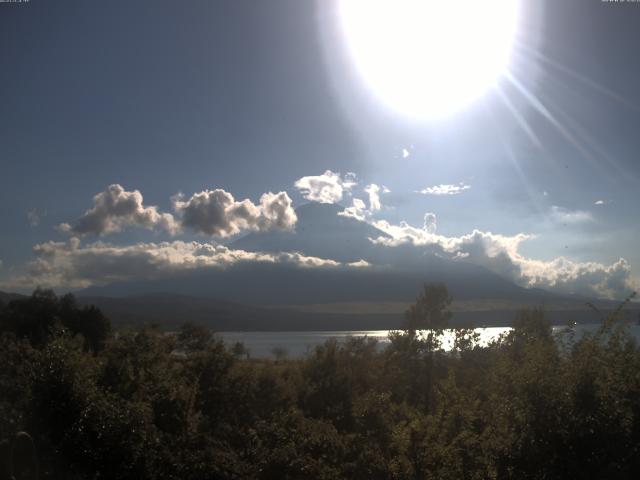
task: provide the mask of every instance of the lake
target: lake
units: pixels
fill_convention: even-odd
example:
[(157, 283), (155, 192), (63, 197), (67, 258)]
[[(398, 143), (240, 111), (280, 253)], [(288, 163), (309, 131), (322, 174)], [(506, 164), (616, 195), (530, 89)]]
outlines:
[[(377, 339), (383, 347), (387, 343), (389, 330), (363, 330), (361, 331), (295, 331), (273, 332), (218, 332), (219, 336), (229, 345), (239, 341), (247, 347), (252, 358), (260, 358), (273, 357), (273, 349), (282, 348), (289, 357), (300, 357), (311, 351), (316, 346), (322, 344), (328, 339), (333, 338), (340, 342), (345, 340), (349, 337), (367, 337)], [(489, 327), (475, 329), (480, 335), (480, 344), (485, 345), (496, 339), (501, 335), (511, 330), (511, 327)], [(581, 324), (574, 327), (577, 339), (586, 332), (594, 331), (598, 328), (599, 324)], [(447, 330), (444, 335), (443, 348), (450, 351), (454, 335), (453, 330)], [(629, 328), (636, 341), (640, 341), (640, 326), (634, 325)], [(565, 326), (556, 326), (552, 328), (555, 334), (567, 329)]]

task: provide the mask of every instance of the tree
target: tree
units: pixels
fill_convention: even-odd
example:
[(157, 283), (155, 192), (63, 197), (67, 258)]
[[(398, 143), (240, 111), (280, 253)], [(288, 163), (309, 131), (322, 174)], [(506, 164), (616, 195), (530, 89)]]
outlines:
[(34, 346), (40, 348), (45, 346), (50, 340), (56, 327), (67, 329), (74, 336), (78, 334), (82, 335), (84, 339), (84, 349), (96, 352), (102, 349), (111, 331), (111, 323), (96, 306), (79, 307), (74, 296), (70, 293), (58, 298), (52, 290), (45, 290), (37, 288), (30, 297), (11, 301), (0, 314), (0, 332), (11, 332), (20, 338), (26, 338)]
[(410, 306), (405, 313), (405, 328), (409, 331), (414, 331), (422, 329), (435, 330), (441, 330), (447, 327), (452, 315), (448, 308), (453, 300), (449, 295), (447, 288), (444, 284), (425, 284), (423, 290), (416, 299), (416, 303)]
[(276, 360), (276, 362), (278, 362), (282, 360), (286, 357), (288, 352), (287, 352), (286, 348), (285, 348), (281, 346), (276, 346), (271, 349), (272, 356), (273, 355)]
[(81, 334), (84, 339), (84, 347), (85, 351), (90, 351), (97, 352), (103, 349), (111, 331), (110, 321), (106, 318), (98, 308), (92, 305), (80, 308), (77, 304), (75, 297), (69, 293), (59, 298), (59, 315), (62, 325), (70, 330), (73, 335)]
[(52, 290), (45, 290), (37, 288), (29, 298), (13, 300), (7, 305), (3, 312), (0, 324), (0, 330), (13, 333), (19, 338), (26, 338), (33, 346), (40, 347), (44, 346), (49, 339), (54, 325), (59, 319), (59, 306), (57, 297)]
[(246, 357), (244, 358), (249, 359), (249, 354), (250, 354), (249, 350), (242, 342), (238, 341), (233, 344), (233, 345), (231, 349), (232, 354), (237, 358)]
[(80, 328), (74, 333), (78, 333), (82, 334), (85, 340), (84, 346), (85, 350), (91, 350), (95, 352), (99, 351), (103, 349), (111, 331), (111, 325), (109, 319), (102, 314), (101, 310), (92, 305), (84, 307), (79, 313), (80, 321)]
[(186, 322), (181, 325), (178, 334), (178, 347), (186, 352), (190, 353), (205, 350), (212, 344), (213, 336), (211, 330), (201, 325), (190, 322)]

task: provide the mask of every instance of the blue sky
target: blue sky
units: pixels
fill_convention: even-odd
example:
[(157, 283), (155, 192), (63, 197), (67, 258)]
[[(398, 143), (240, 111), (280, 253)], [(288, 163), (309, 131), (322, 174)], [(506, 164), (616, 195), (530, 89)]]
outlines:
[[(593, 0), (524, 2), (519, 38), (526, 48), (513, 56), (512, 71), (532, 95), (543, 103), (557, 123), (551, 121), (512, 83), (500, 78), (497, 86), (520, 116), (520, 124), (494, 89), (465, 109), (438, 122), (415, 119), (389, 108), (373, 93), (354, 66), (341, 31), (336, 2), (286, 1), (48, 1), (33, 0), (18, 4), (0, 4), (0, 220), (0, 283), (8, 289), (36, 257), (32, 247), (49, 241), (66, 242), (70, 235), (55, 228), (62, 223), (72, 224), (93, 206), (92, 197), (114, 183), (143, 195), (145, 205), (179, 216), (170, 198), (181, 191), (187, 200), (195, 193), (218, 188), (257, 205), (263, 192), (287, 192), (294, 208), (309, 200), (293, 184), (302, 177), (322, 175), (326, 171), (357, 174), (358, 184), (339, 201), (347, 208), (355, 197), (366, 200), (365, 185), (375, 184), (390, 191), (380, 195), (381, 209), (368, 212), (366, 221), (422, 226), (425, 212), (437, 215), (437, 234), (456, 238), (478, 230), (506, 236), (531, 235), (517, 250), (529, 260), (551, 261), (560, 257), (579, 263), (597, 262), (607, 267), (624, 257), (630, 266), (630, 283), (640, 278), (639, 224), (640, 78), (640, 4), (614, 4)], [(83, 246), (100, 239), (120, 246), (176, 239), (163, 230), (128, 225), (109, 235), (84, 235)], [(229, 239), (185, 228), (179, 239), (223, 243)], [(460, 191), (453, 195), (420, 194), (420, 190), (450, 184)]]

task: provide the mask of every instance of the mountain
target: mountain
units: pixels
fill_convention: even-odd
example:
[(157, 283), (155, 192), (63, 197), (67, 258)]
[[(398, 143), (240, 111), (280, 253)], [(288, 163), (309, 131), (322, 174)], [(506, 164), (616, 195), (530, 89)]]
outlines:
[(343, 262), (351, 262), (378, 256), (379, 247), (370, 242), (368, 238), (389, 237), (386, 233), (368, 224), (349, 217), (339, 216), (338, 212), (345, 209), (339, 205), (331, 204), (310, 203), (300, 206), (296, 210), (298, 221), (294, 232), (283, 231), (255, 232), (238, 239), (229, 246), (248, 251), (263, 251), (267, 252), (296, 251), (322, 258), (328, 258)]
[[(164, 329), (173, 330), (185, 322), (192, 322), (206, 326), (216, 331), (329, 331), (350, 330), (355, 331), (402, 328), (403, 313), (410, 302), (377, 302), (293, 305), (273, 307), (259, 307), (218, 300), (212, 298), (161, 293), (121, 297), (77, 296), (79, 305), (94, 305), (100, 308), (116, 328), (126, 326), (157, 325)], [(494, 301), (485, 299), (474, 301), (454, 301), (452, 308), (453, 314), (452, 325), (506, 326), (510, 324), (517, 309), (527, 304), (514, 301)], [(557, 304), (547, 311), (547, 318), (553, 323), (564, 324), (569, 320), (581, 322), (593, 322), (597, 318), (580, 301), (562, 306)], [(0, 302), (27, 298), (23, 295), (0, 292)], [(611, 311), (612, 304), (606, 302), (598, 305), (603, 311)], [(629, 313), (630, 319), (638, 316), (638, 309)], [(634, 310), (634, 306), (630, 306), (629, 310)]]
[(338, 215), (342, 207), (328, 204), (311, 203), (297, 208), (298, 221), (295, 232), (282, 232), (252, 233), (231, 243), (229, 247), (250, 251), (275, 252), (288, 251), (346, 262), (365, 260), (371, 263), (371, 268), (302, 268), (285, 264), (240, 263), (225, 269), (209, 269), (178, 273), (169, 277), (151, 281), (131, 282), (92, 287), (80, 292), (84, 296), (110, 296), (122, 297), (160, 292), (210, 298), (252, 305), (283, 305), (343, 302), (387, 301), (392, 302), (413, 300), (423, 284), (429, 282), (444, 282), (453, 297), (460, 300), (477, 299), (499, 299), (515, 301), (528, 301), (536, 304), (557, 301), (563, 298), (549, 292), (522, 288), (483, 267), (466, 262), (448, 260), (410, 247), (390, 248), (374, 244), (369, 239), (388, 235), (382, 231), (364, 222)]
[(145, 295), (137, 295), (126, 297), (106, 297), (80, 296), (77, 301), (82, 305), (96, 305), (109, 318), (116, 327), (127, 326), (139, 326), (145, 324), (155, 324), (165, 329), (174, 329), (186, 321), (207, 326), (216, 331), (281, 331), (300, 330), (309, 331), (387, 329), (400, 328), (403, 317), (400, 312), (369, 315), (346, 313), (319, 313), (280, 308), (263, 308), (209, 298), (163, 293)]
[(4, 292), (0, 291), (0, 305), (4, 304), (8, 304), (10, 301), (19, 299), (24, 298), (26, 298), (26, 296), (21, 294)]
[(563, 321), (570, 318), (580, 321), (592, 319), (593, 315), (584, 306), (586, 299), (559, 295), (544, 290), (523, 288), (483, 267), (468, 262), (451, 260), (411, 247), (390, 248), (374, 244), (368, 239), (388, 236), (370, 224), (338, 215), (342, 206), (312, 203), (297, 208), (298, 221), (295, 232), (252, 233), (230, 243), (231, 248), (260, 252), (300, 252), (307, 255), (347, 262), (366, 260), (372, 265), (365, 268), (303, 268), (290, 264), (238, 263), (224, 269), (201, 269), (178, 273), (152, 281), (126, 282), (91, 287), (77, 293), (83, 302), (96, 304), (118, 322), (135, 323), (154, 321), (165, 324), (177, 324), (186, 319), (208, 324), (219, 330), (237, 330), (397, 328), (402, 320), (402, 312), (415, 298), (424, 283), (441, 282), (446, 284), (452, 296), (463, 308), (456, 307), (454, 319), (461, 322), (474, 321), (486, 324), (507, 324), (516, 310), (525, 306), (543, 305), (550, 313), (553, 321)]
[[(162, 293), (144, 295), (135, 295), (127, 297), (78, 297), (79, 305), (94, 305), (100, 308), (116, 328), (124, 326), (157, 325), (164, 329), (173, 330), (186, 321), (203, 325), (220, 332), (229, 331), (334, 331), (347, 330), (356, 331), (398, 329), (402, 327), (404, 317), (403, 313), (409, 303), (381, 303), (284, 306), (271, 308), (250, 306), (238, 303), (222, 301), (210, 298)], [(452, 306), (453, 316), (451, 326), (506, 326), (510, 324), (516, 311), (523, 306), (517, 302), (501, 302), (482, 301), (469, 303), (456, 301)], [(547, 310), (546, 317), (554, 324), (564, 325), (568, 320), (583, 323), (596, 321), (597, 317), (581, 303), (566, 305), (564, 309)], [(637, 310), (630, 312), (630, 318), (634, 318), (639, 314)], [(603, 311), (607, 311), (607, 305), (602, 305)]]
[[(334, 204), (310, 203), (297, 208), (298, 221), (295, 232), (283, 232), (251, 233), (233, 242), (230, 246), (241, 250), (274, 252), (283, 251), (298, 251), (310, 256), (334, 259), (343, 262), (367, 261), (375, 267), (359, 272), (342, 272), (337, 279), (330, 279), (340, 291), (327, 295), (333, 298), (325, 301), (363, 300), (367, 299), (390, 300), (411, 300), (424, 282), (442, 282), (447, 285), (454, 298), (463, 299), (496, 298), (516, 300), (529, 299), (536, 302), (559, 300), (559, 296), (543, 290), (522, 288), (483, 267), (462, 261), (454, 261), (407, 246), (390, 248), (372, 243), (370, 238), (390, 238), (385, 232), (367, 223), (348, 217), (337, 215), (344, 208)], [(308, 303), (304, 300), (286, 303)], [(306, 283), (313, 279), (309, 278), (300, 280)]]
[[(134, 325), (156, 323), (166, 328), (174, 328), (185, 321), (200, 323), (219, 331), (240, 330), (356, 330), (400, 328), (406, 308), (415, 298), (425, 282), (445, 282), (454, 300), (454, 323), (465, 324), (505, 325), (509, 323), (515, 311), (525, 306), (545, 305), (552, 321), (563, 323), (567, 318), (579, 321), (593, 320), (593, 315), (585, 307), (585, 298), (562, 296), (538, 289), (523, 288), (483, 267), (462, 261), (452, 261), (410, 246), (390, 248), (374, 244), (369, 238), (388, 237), (386, 233), (369, 224), (338, 214), (342, 206), (311, 203), (297, 208), (298, 221), (294, 232), (251, 233), (230, 243), (230, 248), (261, 252), (300, 252), (306, 255), (332, 259), (345, 263), (366, 260), (372, 265), (366, 268), (302, 268), (289, 264), (239, 263), (225, 269), (200, 269), (177, 273), (151, 281), (122, 282), (88, 288), (76, 293), (79, 303), (97, 305), (117, 325)], [(0, 293), (0, 302), (6, 303), (20, 295)]]

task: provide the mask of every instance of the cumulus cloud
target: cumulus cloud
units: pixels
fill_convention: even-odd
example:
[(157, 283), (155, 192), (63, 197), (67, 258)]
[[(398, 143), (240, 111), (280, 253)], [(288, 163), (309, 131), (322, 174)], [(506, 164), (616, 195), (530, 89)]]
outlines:
[(603, 200), (598, 200), (594, 202), (594, 205), (600, 205), (598, 206), (605, 205), (605, 201)]
[(435, 253), (459, 260), (465, 260), (484, 267), (522, 286), (552, 289), (560, 293), (573, 293), (610, 298), (619, 298), (625, 296), (635, 287), (628, 262), (623, 258), (608, 266), (597, 262), (578, 262), (562, 257), (547, 261), (537, 260), (526, 257), (519, 252), (520, 245), (534, 236), (521, 233), (512, 236), (508, 236), (475, 230), (471, 233), (457, 237), (448, 237), (435, 234), (435, 214), (426, 214), (424, 228), (413, 227), (405, 222), (395, 225), (385, 221), (378, 221), (373, 224), (390, 236), (369, 239), (377, 244), (393, 247), (408, 245), (426, 248)]
[(351, 206), (347, 207), (342, 211), (337, 215), (354, 218), (360, 221), (365, 221), (371, 217), (376, 212), (381, 210), (382, 206), (380, 196), (381, 193), (389, 193), (390, 191), (387, 187), (374, 184), (369, 184), (362, 190), (368, 195), (369, 207), (368, 209), (364, 201), (358, 198), (353, 198)]
[(352, 198), (352, 204), (350, 207), (346, 207), (343, 211), (337, 213), (339, 216), (343, 216), (353, 218), (360, 221), (365, 221), (368, 213), (369, 213), (366, 208), (366, 204), (361, 199), (357, 198)]
[(561, 257), (548, 261), (541, 261), (520, 257), (520, 264), (522, 271), (522, 276), (529, 286), (542, 287), (551, 287), (558, 291), (565, 293), (576, 293), (588, 295), (595, 295), (608, 298), (620, 298), (626, 296), (633, 290), (637, 288), (631, 274), (631, 268), (627, 260), (621, 258), (608, 266), (597, 262), (577, 262)]
[(325, 203), (332, 204), (341, 201), (345, 192), (348, 192), (357, 184), (355, 174), (350, 172), (342, 177), (340, 173), (335, 173), (330, 170), (326, 170), (322, 175), (312, 176), (306, 176), (297, 180), (294, 185), (301, 193), (305, 199), (321, 203)]
[(427, 187), (419, 191), (419, 193), (427, 195), (434, 195), (438, 196), (449, 195), (457, 195), (471, 188), (471, 186), (464, 183), (465, 182), (461, 182), (457, 185), (451, 184), (442, 184), (430, 187)]
[(574, 224), (585, 223), (593, 221), (594, 219), (591, 213), (587, 211), (577, 210), (571, 210), (557, 206), (551, 206), (550, 217), (554, 222), (568, 224)]
[(292, 230), (297, 222), (297, 217), (292, 205), (292, 201), (285, 191), (276, 194), (269, 192), (262, 195), (258, 206), (248, 199), (236, 201), (232, 194), (221, 189), (203, 191), (192, 195), (189, 199), (185, 200), (180, 196), (174, 198), (174, 208), (180, 219), (180, 223), (182, 227), (191, 229), (196, 232), (224, 238), (249, 230), (258, 231), (266, 231), (274, 229), (287, 230)]
[(374, 184), (370, 184), (365, 187), (364, 191), (368, 194), (369, 200), (369, 208), (371, 212), (379, 211), (381, 208), (380, 193), (382, 190), (378, 185)]
[(101, 242), (97, 242), (82, 246), (78, 237), (72, 237), (66, 242), (48, 242), (34, 246), (35, 259), (28, 264), (28, 273), (11, 281), (13, 286), (32, 287), (38, 285), (46, 287), (82, 288), (94, 285), (103, 285), (115, 282), (150, 280), (181, 272), (215, 268), (222, 269), (241, 263), (285, 264), (301, 268), (362, 268), (370, 266), (367, 262), (362, 260), (346, 264), (332, 260), (309, 256), (294, 252), (268, 253), (254, 252), (232, 249), (224, 246), (207, 243), (176, 241), (156, 243), (141, 243), (125, 246), (117, 246)]
[(83, 235), (90, 234), (101, 235), (119, 232), (126, 226), (136, 225), (149, 229), (160, 229), (172, 234), (178, 233), (178, 226), (172, 214), (159, 212), (156, 206), (143, 206), (143, 195), (138, 190), (126, 191), (120, 184), (112, 184), (104, 191), (97, 194), (93, 197), (93, 207), (85, 212), (73, 225), (64, 223), (58, 226), (58, 230), (76, 235)]
[(31, 209), (27, 212), (27, 217), (29, 224), (31, 227), (35, 227), (39, 226), (41, 221), (42, 217), (46, 215), (46, 212), (40, 212), (38, 209), (35, 208)]
[(343, 176), (342, 183), (343, 189), (348, 192), (350, 192), (354, 186), (355, 187), (358, 183), (356, 174), (353, 172), (348, 172)]
[(285, 192), (273, 193), (269, 192), (262, 195), (257, 205), (248, 199), (237, 202), (231, 194), (221, 189), (207, 190), (194, 194), (186, 200), (182, 194), (172, 197), (173, 207), (176, 214), (160, 212), (156, 206), (144, 206), (142, 194), (137, 190), (127, 191), (120, 185), (114, 184), (93, 197), (93, 207), (87, 211), (73, 224), (64, 223), (57, 226), (57, 230), (76, 236), (82, 236), (87, 234), (104, 235), (121, 231), (125, 226), (139, 226), (152, 230), (160, 230), (174, 235), (186, 228), (194, 231), (220, 237), (228, 237), (248, 230), (263, 231), (274, 229), (290, 230), (294, 227), (297, 219), (290, 197)]
[(429, 212), (424, 215), (424, 219), (423, 230), (424, 230), (428, 233), (432, 234), (436, 232), (437, 228), (437, 218), (435, 214), (431, 212)]

